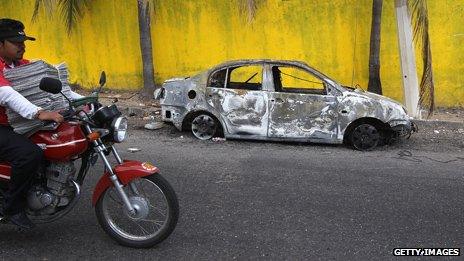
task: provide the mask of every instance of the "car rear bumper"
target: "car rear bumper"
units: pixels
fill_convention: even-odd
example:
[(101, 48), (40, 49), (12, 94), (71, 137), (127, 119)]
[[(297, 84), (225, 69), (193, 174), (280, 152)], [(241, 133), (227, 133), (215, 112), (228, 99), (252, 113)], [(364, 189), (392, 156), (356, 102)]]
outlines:
[(162, 110), (161, 111), (162, 120), (165, 122), (169, 122), (173, 124), (178, 130), (182, 130), (182, 127), (183, 121), (188, 111), (183, 107), (165, 105), (161, 105)]

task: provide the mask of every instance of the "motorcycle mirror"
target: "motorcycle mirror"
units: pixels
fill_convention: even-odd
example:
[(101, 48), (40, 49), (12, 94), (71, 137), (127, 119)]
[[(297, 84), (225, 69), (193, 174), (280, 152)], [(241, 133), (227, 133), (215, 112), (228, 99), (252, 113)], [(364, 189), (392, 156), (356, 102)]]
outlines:
[(99, 81), (100, 87), (103, 87), (105, 85), (106, 81), (106, 75), (105, 71), (102, 71), (100, 76), (100, 80)]
[(45, 77), (43, 78), (42, 78), (39, 84), (39, 88), (43, 91), (54, 94), (57, 94), (61, 92), (62, 88), (62, 83), (60, 80), (53, 78), (49, 77)]

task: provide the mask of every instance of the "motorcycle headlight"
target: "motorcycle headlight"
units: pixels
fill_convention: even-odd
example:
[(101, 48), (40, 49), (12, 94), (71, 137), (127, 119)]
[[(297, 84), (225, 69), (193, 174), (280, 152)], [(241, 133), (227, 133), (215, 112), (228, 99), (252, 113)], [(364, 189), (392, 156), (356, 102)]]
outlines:
[(124, 117), (118, 117), (112, 122), (113, 138), (115, 142), (121, 142), (125, 139), (127, 130), (127, 119)]

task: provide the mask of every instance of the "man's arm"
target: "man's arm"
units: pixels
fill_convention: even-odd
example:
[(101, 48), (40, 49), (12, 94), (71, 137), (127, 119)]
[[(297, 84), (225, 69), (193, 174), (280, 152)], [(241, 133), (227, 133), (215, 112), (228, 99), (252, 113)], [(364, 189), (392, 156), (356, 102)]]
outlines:
[(63, 122), (63, 117), (59, 113), (55, 112), (46, 112), (41, 108), (35, 105), (30, 102), (23, 96), (16, 91), (10, 86), (4, 86), (0, 88), (0, 106), (8, 107), (19, 114), (23, 117), (28, 119), (32, 119), (37, 118), (41, 120), (52, 120), (58, 122)]
[(0, 106), (8, 107), (19, 114), (23, 117), (29, 119), (33, 119), (41, 108), (35, 105), (30, 102), (23, 96), (16, 91), (10, 86), (4, 86), (0, 88)]

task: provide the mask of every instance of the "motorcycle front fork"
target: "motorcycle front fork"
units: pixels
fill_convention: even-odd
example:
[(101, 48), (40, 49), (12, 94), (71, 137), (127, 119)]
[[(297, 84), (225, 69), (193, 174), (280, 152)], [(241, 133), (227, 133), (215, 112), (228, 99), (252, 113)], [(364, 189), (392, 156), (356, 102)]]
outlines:
[[(123, 203), (130, 214), (133, 215), (137, 212), (130, 202), (129, 198), (127, 194), (123, 189), (123, 186), (119, 180), (117, 176), (113, 171), (112, 167), (105, 154), (105, 152), (107, 149), (103, 144), (103, 142), (100, 139), (93, 141), (95, 150), (103, 161), (109, 173), (109, 177), (111, 181), (116, 189), (117, 193), (123, 202)], [(115, 157), (119, 165), (123, 162), (117, 151), (114, 146), (111, 146), (111, 151)], [(134, 193), (138, 194), (138, 191), (133, 183), (129, 183), (130, 188)], [(91, 131), (90, 126), (86, 126), (90, 134)]]

